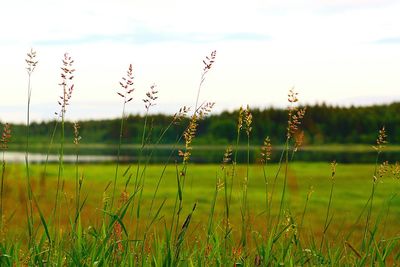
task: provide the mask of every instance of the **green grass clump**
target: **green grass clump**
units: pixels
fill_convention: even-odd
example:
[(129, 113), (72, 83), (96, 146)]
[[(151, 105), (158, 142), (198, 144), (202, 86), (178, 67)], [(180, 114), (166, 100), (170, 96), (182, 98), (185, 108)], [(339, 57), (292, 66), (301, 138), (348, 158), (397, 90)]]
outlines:
[[(207, 74), (214, 64), (216, 52), (205, 58), (194, 110), (183, 106), (155, 141), (151, 139), (153, 128), (147, 117), (150, 107), (155, 105), (157, 90), (152, 85), (144, 100), (146, 113), (141, 133), (141, 144), (132, 152), (138, 157), (135, 163), (120, 163), (126, 120), (125, 107), (132, 99), (131, 94), (134, 90), (132, 65), (120, 83), (122, 91), (117, 92), (123, 99), (116, 164), (80, 164), (79, 157), (80, 146), (79, 125), (75, 123), (73, 145), (76, 157), (75, 164), (64, 164), (64, 157), (66, 109), (73, 93), (73, 60), (66, 53), (63, 60), (60, 105), (61, 109), (49, 146), (53, 145), (57, 126), (60, 120), (59, 164), (32, 164), (29, 160), (29, 107), (31, 90), (30, 77), (37, 63), (32, 50), (27, 59), (29, 73), (26, 157), (25, 166), (6, 163), (3, 156), (1, 184), (0, 266), (245, 266), (312, 266), (316, 265), (345, 266), (397, 265), (400, 261), (399, 234), (397, 226), (400, 200), (398, 196), (400, 167), (397, 163), (381, 162), (380, 158), (386, 144), (386, 133), (384, 127), (380, 131), (375, 146), (376, 164), (365, 164), (309, 163), (294, 162), (303, 141), (301, 126), (306, 110), (298, 106), (297, 93), (290, 89), (288, 97), (289, 104), (286, 131), (282, 133), (284, 145), (278, 163), (271, 163), (272, 145), (268, 136), (261, 145), (258, 164), (251, 164), (253, 120), (250, 108), (240, 109), (235, 130), (236, 142), (226, 149), (219, 165), (196, 165), (189, 162), (196, 151), (193, 146), (199, 126), (215, 105), (210, 102), (199, 103), (199, 96)], [(170, 131), (177, 135), (166, 163), (156, 165), (150, 164), (153, 153), (166, 133)], [(1, 142), (4, 152), (9, 141), (10, 129), (6, 127)], [(247, 160), (239, 164), (240, 155)], [(245, 137), (246, 148), (240, 147)], [(190, 117), (183, 120), (190, 113)]]

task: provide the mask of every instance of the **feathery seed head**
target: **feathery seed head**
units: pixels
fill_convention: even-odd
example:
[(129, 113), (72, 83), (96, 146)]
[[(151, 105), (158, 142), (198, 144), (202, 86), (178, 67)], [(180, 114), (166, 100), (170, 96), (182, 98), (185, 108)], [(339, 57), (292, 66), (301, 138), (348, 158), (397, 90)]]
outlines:
[(38, 61), (36, 59), (36, 51), (35, 51), (31, 48), (30, 52), (27, 53), (27, 57), (26, 57), (25, 61), (27, 64), (27, 65), (26, 69), (29, 75), (31, 75), (35, 69), (38, 63)]
[(387, 137), (385, 127), (383, 126), (381, 130), (379, 130), (378, 138), (377, 138), (376, 142), (376, 146), (373, 146), (374, 150), (375, 149), (379, 154), (388, 142), (387, 141)]
[(271, 160), (272, 150), (271, 142), (269, 136), (267, 136), (264, 140), (263, 146), (261, 148), (261, 163), (265, 164), (266, 163), (270, 160)]
[(203, 60), (204, 67), (203, 70), (204, 73), (208, 72), (208, 70), (210, 70), (212, 66), (215, 61), (216, 55), (216, 50), (215, 50), (211, 52), (210, 56), (206, 56), (205, 60)]
[(117, 94), (123, 98), (125, 104), (129, 102), (134, 98), (128, 96), (135, 90), (133, 86), (134, 84), (133, 69), (132, 64), (130, 64), (127, 71), (126, 76), (121, 78), (121, 80), (119, 83), (122, 90), (123, 91), (118, 91)]
[(78, 145), (80, 140), (81, 140), (81, 136), (79, 136), (79, 130), (80, 126), (78, 122), (74, 122), (73, 124), (74, 134), (74, 139), (73, 141), (75, 145)]
[(158, 99), (158, 96), (156, 96), (158, 92), (158, 91), (155, 90), (156, 86), (155, 84), (154, 84), (150, 86), (150, 91), (146, 93), (146, 98), (142, 100), (145, 104), (145, 107), (147, 111), (151, 106), (155, 106), (155, 100)]
[(7, 123), (6, 123), (3, 128), (3, 132), (0, 140), (0, 144), (2, 149), (5, 150), (8, 148), (8, 143), (10, 142), (11, 136), (11, 126)]
[(333, 180), (336, 173), (336, 169), (337, 163), (335, 160), (331, 162), (331, 169), (332, 173), (331, 176), (331, 180), (332, 178)]
[(377, 172), (377, 175), (373, 176), (373, 180), (375, 184), (378, 180), (379, 180), (384, 177), (389, 170), (389, 165), (388, 161), (384, 161), (383, 163), (379, 165)]
[(215, 104), (215, 102), (207, 102), (204, 104), (202, 104), (198, 110), (198, 119), (201, 120), (205, 118), (212, 110)]
[(244, 111), (242, 107), (239, 108), (238, 119), (237, 129), (238, 133), (242, 128), (243, 126), (243, 115)]
[(244, 111), (244, 119), (246, 128), (246, 132), (248, 136), (249, 136), (252, 129), (251, 125), (252, 123), (252, 115), (250, 111), (249, 105), (247, 105), (246, 109)]
[(178, 112), (174, 114), (173, 121), (174, 124), (179, 124), (182, 119), (185, 118), (190, 110), (190, 107), (189, 107), (184, 106), (180, 108)]
[(69, 104), (70, 99), (71, 99), (74, 88), (74, 85), (72, 81), (74, 77), (73, 74), (76, 70), (72, 68), (73, 66), (74, 61), (68, 53), (65, 53), (62, 61), (61, 74), (61, 83), (59, 84), (62, 88), (62, 96), (61, 94), (60, 99), (58, 102), (61, 108), (61, 112), (60, 114), (56, 113), (56, 115), (60, 115), (61, 116), (65, 115), (66, 109), (66, 108)]
[(391, 165), (391, 172), (394, 178), (399, 179), (400, 179), (400, 166), (399, 162), (394, 163), (396, 164)]
[(298, 130), (302, 120), (305, 116), (306, 108), (300, 108), (296, 106), (293, 106), (294, 103), (298, 102), (298, 98), (297, 97), (298, 93), (294, 91), (293, 87), (292, 89), (289, 90), (288, 99), (290, 106), (289, 104), (288, 111), (288, 121), (287, 134), (287, 138), (290, 139)]
[(226, 164), (230, 163), (232, 160), (232, 147), (230, 146), (229, 145), (226, 149), (224, 154), (222, 163), (221, 168), (223, 170), (225, 168)]

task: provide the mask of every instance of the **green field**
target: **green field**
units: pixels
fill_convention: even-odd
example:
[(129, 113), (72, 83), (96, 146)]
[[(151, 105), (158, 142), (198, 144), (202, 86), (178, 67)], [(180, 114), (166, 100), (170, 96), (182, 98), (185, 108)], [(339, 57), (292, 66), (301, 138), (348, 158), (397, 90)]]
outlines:
[[(304, 228), (318, 236), (322, 233), (331, 185), (330, 178), (332, 169), (328, 163), (293, 163), (288, 169), (288, 194), (289, 204), (287, 209), (298, 221), (302, 215), (307, 195), (311, 191), (311, 197), (306, 211)], [(370, 164), (338, 164), (336, 172), (332, 209), (333, 216), (330, 234), (336, 234), (344, 227), (344, 233), (353, 226), (368, 200), (372, 185), (374, 165)], [(184, 201), (184, 214), (188, 213), (192, 206), (196, 202), (197, 208), (193, 216), (193, 221), (199, 224), (199, 228), (193, 234), (201, 239), (204, 234), (201, 229), (205, 227), (204, 223), (208, 219), (211, 203), (215, 190), (216, 178), (222, 178), (221, 165), (198, 165), (188, 166), (186, 183), (183, 197)], [(87, 201), (82, 211), (84, 218), (83, 223), (86, 227), (96, 224), (101, 216), (103, 193), (108, 183), (113, 180), (115, 172), (115, 165), (109, 164), (84, 164), (79, 167), (79, 176), (83, 177), (82, 198), (87, 197)], [(4, 204), (5, 213), (13, 216), (8, 223), (9, 227), (8, 231), (12, 232), (17, 236), (27, 234), (19, 231), (25, 228), (25, 204), (26, 195), (23, 165), (14, 164), (7, 166), (5, 183)], [(398, 194), (400, 187), (400, 182), (388, 174), (379, 181), (374, 201), (373, 213), (385, 212), (383, 203), (391, 197), (390, 214), (384, 218), (385, 226), (385, 232), (391, 236), (400, 234), (397, 223), (400, 218), (400, 198)], [(46, 217), (50, 217), (54, 203), (58, 170), (58, 165), (49, 165), (47, 178), (42, 178), (44, 165), (31, 165), (32, 184), (33, 190)], [(261, 232), (265, 226), (265, 185), (261, 165), (251, 165), (248, 186), (248, 200), (252, 219), (254, 223), (253, 228)], [(169, 224), (177, 191), (177, 184), (175, 166), (169, 164), (161, 181), (161, 185), (155, 200), (158, 205), (166, 198), (165, 205), (161, 212), (163, 219)], [(148, 209), (164, 165), (148, 165), (145, 174), (146, 179), (143, 194), (143, 210), (145, 214)], [(240, 203), (243, 180), (246, 174), (246, 166), (238, 165), (234, 183), (232, 205), (232, 223), (240, 226)], [(72, 211), (75, 200), (75, 165), (65, 165), (65, 175), (64, 194), (62, 205)], [(276, 214), (283, 181), (283, 172), (278, 176), (273, 209)], [(216, 206), (216, 217), (220, 219), (224, 217), (224, 207), (223, 190), (220, 190)], [(267, 176), (271, 188), (278, 165), (274, 164), (266, 168)], [(118, 180), (118, 194), (123, 191), (126, 180), (122, 175)], [(132, 194), (133, 190), (134, 178), (126, 190)], [(135, 173), (137, 166), (133, 164), (129, 171)], [(124, 165), (120, 167), (121, 175), (128, 165)], [(110, 197), (111, 193), (110, 187), (105, 194)], [(65, 215), (64, 222), (67, 227), (68, 221)], [(162, 223), (157, 227), (162, 227)]]

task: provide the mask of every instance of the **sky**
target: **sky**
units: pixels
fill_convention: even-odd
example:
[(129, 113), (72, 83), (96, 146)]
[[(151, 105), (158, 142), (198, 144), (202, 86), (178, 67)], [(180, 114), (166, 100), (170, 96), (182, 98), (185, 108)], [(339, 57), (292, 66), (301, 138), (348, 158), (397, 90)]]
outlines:
[(213, 51), (217, 51), (216, 62), (208, 74), (200, 94), (200, 101), (211, 101), (216, 103), (214, 112), (234, 109), (248, 104), (253, 108), (282, 107), (286, 106), (288, 90), (294, 87), (299, 94), (300, 102), (304, 104), (327, 103), (337, 105), (366, 105), (400, 101), (400, 1), (386, 0), (297, 0), (245, 1), (227, 0), (211, 1), (172, 0), (168, 1), (136, 0), (91, 1), (65, 0), (0, 1), (0, 121), (22, 122), (26, 120), (27, 85), (28, 79), (24, 58), (31, 48), (36, 49), (39, 62), (32, 78), (31, 120), (52, 120), (59, 109), (57, 102), (62, 90), (59, 85), (61, 61), (64, 53), (68, 52), (75, 61), (75, 87), (66, 116), (69, 120), (85, 119), (114, 118), (122, 115), (122, 100), (117, 94), (120, 79), (125, 73), (130, 63), (134, 66), (135, 90), (132, 94), (133, 99), (126, 107), (128, 113), (144, 113), (144, 105), (142, 100), (152, 84), (156, 84), (160, 95), (156, 105), (150, 109), (152, 113), (174, 113), (183, 105), (194, 106), (203, 66), (202, 60)]

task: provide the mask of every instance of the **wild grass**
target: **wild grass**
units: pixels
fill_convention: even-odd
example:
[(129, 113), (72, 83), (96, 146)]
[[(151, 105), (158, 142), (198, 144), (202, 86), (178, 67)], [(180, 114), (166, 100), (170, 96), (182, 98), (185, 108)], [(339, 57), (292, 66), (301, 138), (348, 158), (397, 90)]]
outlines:
[[(65, 125), (65, 114), (74, 89), (73, 80), (73, 59), (66, 53), (62, 61), (60, 111), (57, 115), (61, 122), (59, 157), (58, 165), (32, 165), (29, 161), (29, 140), (31, 75), (37, 63), (33, 49), (28, 55), (28, 92), (26, 158), (26, 189), (21, 189), (19, 179), (13, 178), (14, 184), (8, 184), (4, 152), (10, 139), (10, 130), (5, 126), (1, 142), (3, 150), (0, 211), (1, 219), (0, 266), (7, 266), (250, 266), (312, 266), (316, 265), (339, 266), (376, 266), (396, 265), (400, 263), (399, 231), (387, 226), (398, 219), (398, 198), (396, 190), (400, 172), (398, 163), (379, 162), (386, 143), (385, 128), (380, 129), (374, 148), (377, 153), (374, 169), (364, 181), (359, 179), (357, 186), (371, 186), (370, 194), (347, 203), (351, 197), (342, 198), (342, 194), (354, 191), (351, 179), (339, 186), (337, 178), (341, 170), (350, 173), (360, 170), (355, 166), (347, 166), (340, 170), (335, 161), (326, 170), (316, 163), (316, 171), (310, 172), (305, 165), (293, 162), (302, 142), (301, 122), (307, 111), (298, 105), (298, 95), (292, 88), (288, 95), (288, 116), (286, 132), (282, 133), (284, 145), (278, 164), (271, 164), (272, 144), (267, 136), (260, 149), (260, 165), (252, 165), (250, 159), (252, 128), (252, 114), (249, 106), (240, 109), (237, 121), (236, 143), (227, 147), (219, 165), (200, 167), (190, 163), (198, 126), (211, 111), (215, 103), (199, 101), (207, 74), (213, 67), (216, 57), (215, 51), (205, 58), (193, 112), (183, 132), (179, 132), (173, 126), (184, 122), (190, 108), (182, 107), (155, 141), (150, 139), (152, 127), (147, 118), (148, 111), (157, 101), (155, 86), (151, 86), (144, 100), (146, 114), (141, 132), (142, 142), (136, 149), (138, 162), (124, 165), (119, 162), (125, 127), (125, 108), (134, 98), (134, 75), (132, 64), (120, 83), (122, 91), (117, 92), (123, 99), (119, 139), (116, 148), (117, 161), (114, 166), (98, 166), (81, 165), (79, 161), (79, 125), (74, 123), (75, 164), (64, 165)], [(175, 130), (176, 141), (166, 162), (157, 166), (149, 164), (154, 152), (143, 148), (151, 144), (159, 145), (166, 132)], [(297, 190), (294, 171), (326, 178), (321, 181), (313, 181), (301, 190)], [(10, 206), (16, 203), (17, 197), (26, 208), (26, 225), (20, 222), (14, 228), (9, 223), (14, 215), (19, 219), (22, 215)], [(244, 152), (239, 140), (243, 135), (246, 139), (246, 160), (243, 165), (238, 163), (238, 154)], [(326, 195), (313, 196), (313, 185), (325, 189)], [(316, 203), (325, 211), (323, 216), (316, 215)], [(347, 206), (351, 206), (351, 216), (340, 214)], [(4, 188), (17, 185), (19, 189), (12, 194)], [(386, 185), (380, 185), (389, 175), (393, 179)], [(52, 146), (58, 120), (48, 145)], [(41, 176), (40, 183), (34, 184), (31, 178)], [(20, 172), (14, 170), (13, 175), (21, 176)], [(4, 220), (6, 212), (11, 219)], [(362, 176), (368, 176), (364, 169)]]

